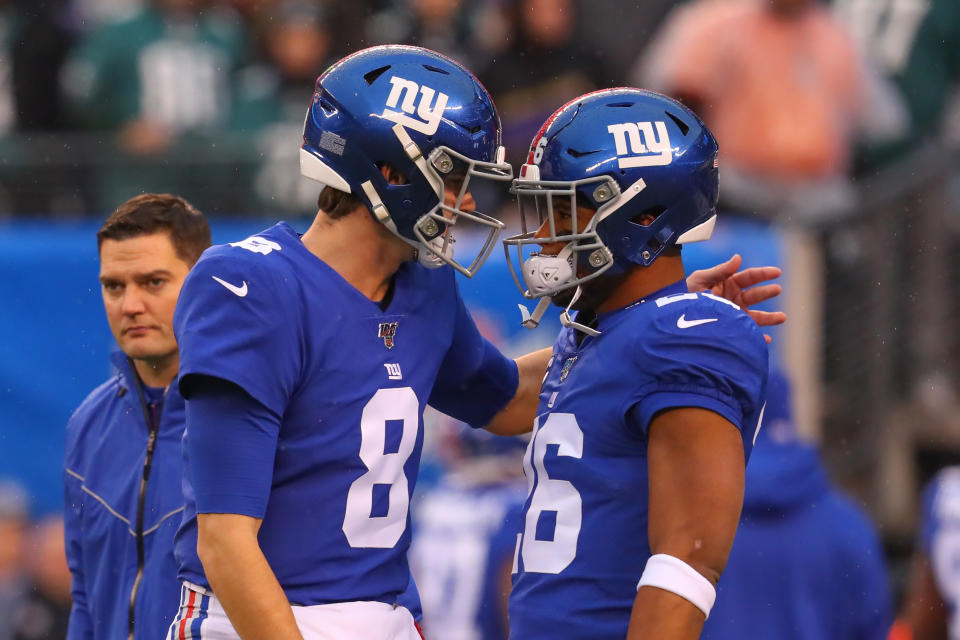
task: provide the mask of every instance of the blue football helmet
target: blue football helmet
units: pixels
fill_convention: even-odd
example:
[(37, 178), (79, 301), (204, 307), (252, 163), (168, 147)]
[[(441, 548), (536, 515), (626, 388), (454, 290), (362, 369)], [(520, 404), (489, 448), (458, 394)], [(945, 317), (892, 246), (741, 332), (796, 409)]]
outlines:
[[(533, 140), (527, 160), (511, 189), (520, 203), (522, 233), (503, 240), (513, 278), (526, 298), (541, 298), (541, 303), (561, 291), (575, 287), (604, 273), (618, 274), (636, 265), (649, 266), (667, 247), (709, 239), (715, 223), (718, 194), (717, 142), (702, 121), (683, 104), (655, 92), (631, 88), (617, 88), (586, 94), (561, 107), (544, 124)], [(558, 235), (554, 208), (571, 217), (572, 232)], [(596, 211), (583, 230), (578, 232), (577, 205)], [(552, 243), (565, 244), (558, 256), (539, 256), (537, 246)], [(537, 213), (537, 227), (543, 227), (538, 238), (536, 227), (528, 227), (527, 216), (531, 209)], [(646, 226), (639, 221), (646, 213), (656, 218)]]
[[(486, 214), (461, 209), (472, 177), (509, 181), (513, 174), (501, 143), (501, 122), (489, 93), (467, 69), (450, 59), (424, 48), (405, 46), (379, 46), (356, 52), (333, 65), (318, 78), (313, 98), (306, 115), (300, 159), (301, 174), (333, 188), (360, 196), (374, 218), (417, 249), (421, 262), (433, 268), (447, 263), (470, 278), (481, 265), (495, 244), (502, 222)], [(466, 266), (454, 260), (452, 227), (464, 219), (483, 226), (488, 235), (477, 256)], [(387, 164), (406, 180), (405, 184), (390, 184), (380, 169)], [(444, 203), (445, 186), (458, 194), (453, 207)]]

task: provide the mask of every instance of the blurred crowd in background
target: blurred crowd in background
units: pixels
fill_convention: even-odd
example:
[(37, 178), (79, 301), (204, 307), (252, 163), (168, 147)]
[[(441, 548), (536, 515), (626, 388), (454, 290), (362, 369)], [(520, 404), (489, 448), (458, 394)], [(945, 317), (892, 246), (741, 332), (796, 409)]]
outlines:
[[(386, 43), (418, 44), (445, 53), (471, 68), (492, 93), (501, 115), (509, 161), (519, 166), (535, 131), (561, 103), (593, 89), (625, 84), (659, 90), (684, 100), (704, 118), (720, 142), (721, 212), (769, 226), (784, 240), (785, 304), (792, 320), (780, 340), (782, 366), (792, 373), (799, 433), (820, 445), (830, 475), (865, 506), (879, 526), (893, 570), (893, 587), (902, 586), (913, 544), (920, 488), (938, 469), (960, 460), (960, 341), (957, 334), (960, 216), (960, 3), (953, 0), (186, 0), (0, 0), (0, 221), (101, 219), (136, 191), (177, 192), (211, 216), (313, 217), (318, 188), (300, 179), (297, 162), (303, 118), (317, 75), (339, 57), (363, 47)], [(60, 637), (69, 590), (57, 519), (30, 520), (28, 495), (14, 484), (0, 484), (0, 638)], [(42, 629), (19, 626), (15, 606), (45, 611)]]
[(836, 0), (833, 7), (811, 0), (701, 1), (680, 10), (678, 0), (354, 0), (0, 0), (0, 214), (72, 215), (111, 209), (135, 183), (145, 190), (186, 192), (208, 213), (310, 212), (315, 195), (300, 189), (291, 165), (314, 79), (329, 63), (358, 48), (385, 43), (414, 43), (446, 53), (475, 71), (499, 104), (511, 161), (518, 162), (543, 118), (566, 99), (597, 88), (624, 84), (659, 89), (684, 98), (704, 114), (720, 139), (727, 172), (723, 195), (737, 208), (818, 221), (851, 212), (855, 199), (845, 178), (854, 167), (869, 172), (945, 126), (956, 139), (960, 123), (950, 121), (953, 80), (958, 70), (956, 5), (948, 0)]
[(33, 640), (65, 638), (71, 605), (71, 575), (67, 567), (64, 546), (64, 528), (62, 516), (53, 515), (31, 520), (28, 493), (20, 484), (9, 480), (0, 480), (0, 640)]

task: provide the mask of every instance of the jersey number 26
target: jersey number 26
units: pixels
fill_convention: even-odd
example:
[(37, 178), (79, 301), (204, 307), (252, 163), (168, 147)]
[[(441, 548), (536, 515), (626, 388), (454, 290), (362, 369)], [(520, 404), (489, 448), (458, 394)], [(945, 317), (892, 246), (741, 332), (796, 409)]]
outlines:
[[(575, 559), (582, 520), (582, 498), (570, 481), (550, 478), (545, 468), (544, 461), (548, 445), (558, 445), (557, 455), (580, 459), (583, 453), (583, 434), (574, 415), (569, 413), (552, 413), (547, 416), (544, 424), (536, 429), (524, 459), (524, 467), (530, 489), (530, 503), (525, 519), (521, 551), (525, 572), (557, 574), (566, 568)], [(547, 511), (556, 512), (556, 523), (552, 540), (536, 540), (537, 526), (542, 514)]]

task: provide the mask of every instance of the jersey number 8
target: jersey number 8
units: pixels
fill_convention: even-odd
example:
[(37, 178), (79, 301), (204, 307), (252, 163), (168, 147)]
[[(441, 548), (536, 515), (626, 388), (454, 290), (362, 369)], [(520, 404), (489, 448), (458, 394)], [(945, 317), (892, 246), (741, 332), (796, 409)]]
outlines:
[[(404, 467), (416, 444), (420, 412), (419, 401), (411, 387), (379, 389), (364, 407), (361, 417), (361, 445), (359, 455), (368, 470), (353, 482), (348, 491), (342, 530), (352, 548), (393, 548), (405, 532), (409, 503), (409, 487)], [(402, 421), (402, 434), (397, 452), (385, 453), (387, 421)], [(387, 514), (383, 516), (372, 516), (375, 485), (389, 485)]]

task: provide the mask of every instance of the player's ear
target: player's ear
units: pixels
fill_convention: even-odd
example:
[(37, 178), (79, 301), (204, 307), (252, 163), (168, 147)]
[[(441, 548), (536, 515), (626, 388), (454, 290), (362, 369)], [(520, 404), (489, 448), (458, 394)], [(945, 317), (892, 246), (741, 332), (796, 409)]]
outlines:
[(649, 213), (643, 213), (631, 219), (631, 222), (643, 226), (648, 226), (656, 220), (656, 216)]
[(381, 173), (388, 183), (397, 185), (408, 184), (408, 181), (405, 176), (388, 164), (381, 164), (380, 169)]

